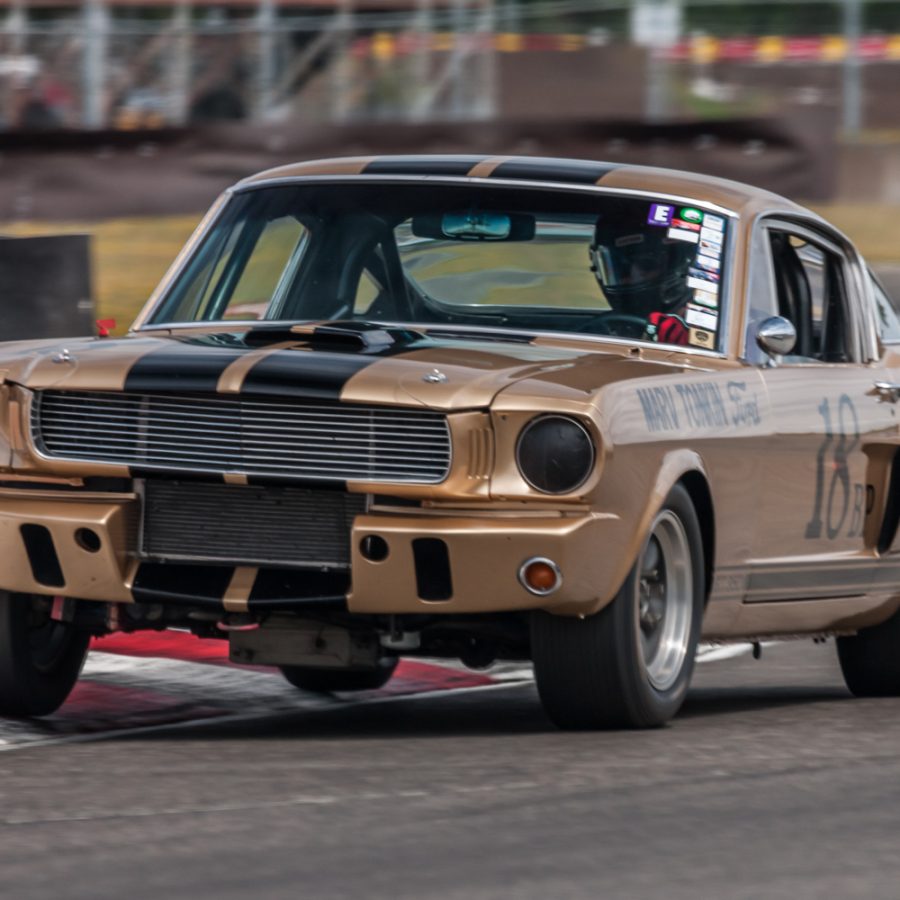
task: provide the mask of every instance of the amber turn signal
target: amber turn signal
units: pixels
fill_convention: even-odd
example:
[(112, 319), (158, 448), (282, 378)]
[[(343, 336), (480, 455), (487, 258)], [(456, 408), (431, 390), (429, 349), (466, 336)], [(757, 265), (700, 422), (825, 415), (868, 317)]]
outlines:
[(544, 558), (530, 558), (520, 568), (518, 575), (520, 583), (530, 592), (540, 596), (548, 595), (558, 589), (562, 582), (562, 577), (559, 567), (551, 560)]

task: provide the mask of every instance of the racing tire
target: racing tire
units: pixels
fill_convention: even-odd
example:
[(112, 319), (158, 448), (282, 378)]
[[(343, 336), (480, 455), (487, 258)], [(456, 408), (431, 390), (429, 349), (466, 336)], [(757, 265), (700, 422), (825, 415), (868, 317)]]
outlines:
[(348, 669), (316, 668), (301, 666), (282, 666), (280, 670), (289, 683), (302, 690), (318, 693), (347, 692), (379, 689), (388, 683), (393, 675), (398, 663), (397, 657), (382, 657), (375, 669)]
[(692, 675), (704, 608), (705, 586), (703, 544), (697, 515), (686, 489), (676, 484), (653, 521), (633, 567), (613, 601), (601, 611), (587, 618), (561, 617), (538, 611), (531, 616), (531, 643), (536, 682), (541, 702), (550, 719), (561, 729), (651, 728), (663, 725), (675, 715), (685, 699)]
[(14, 717), (37, 717), (51, 714), (65, 702), (76, 683), (87, 654), (90, 637), (88, 632), (76, 629), (72, 624), (50, 619), (50, 598), (0, 591), (0, 715)]
[(881, 697), (900, 696), (900, 611), (884, 623), (860, 630), (857, 635), (837, 638), (837, 644), (839, 661), (847, 687), (856, 697)]

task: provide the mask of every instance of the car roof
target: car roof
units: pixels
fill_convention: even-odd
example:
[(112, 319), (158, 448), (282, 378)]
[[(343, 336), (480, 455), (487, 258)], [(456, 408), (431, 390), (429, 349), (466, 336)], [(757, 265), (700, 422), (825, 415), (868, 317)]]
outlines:
[(543, 157), (464, 155), (407, 155), (351, 157), (304, 161), (263, 171), (240, 182), (238, 188), (260, 185), (268, 182), (300, 179), (312, 176), (393, 176), (429, 178), (446, 177), (588, 185), (678, 196), (706, 202), (743, 214), (767, 211), (812, 215), (810, 211), (777, 194), (749, 185), (718, 177), (671, 169), (585, 160)]

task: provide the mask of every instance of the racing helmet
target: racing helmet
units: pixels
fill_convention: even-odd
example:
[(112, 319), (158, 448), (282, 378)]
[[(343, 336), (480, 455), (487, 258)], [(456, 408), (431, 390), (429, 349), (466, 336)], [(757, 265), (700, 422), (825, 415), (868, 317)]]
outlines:
[(697, 247), (691, 243), (669, 238), (665, 228), (645, 225), (631, 225), (600, 219), (597, 223), (590, 249), (591, 267), (604, 294), (613, 310), (638, 316), (646, 316), (655, 311), (670, 312), (679, 308), (691, 297), (687, 284), (688, 270)]

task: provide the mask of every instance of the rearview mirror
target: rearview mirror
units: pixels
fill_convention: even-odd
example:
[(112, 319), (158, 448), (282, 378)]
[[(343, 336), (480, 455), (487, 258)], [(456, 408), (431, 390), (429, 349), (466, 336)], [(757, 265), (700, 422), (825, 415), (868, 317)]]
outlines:
[(524, 241), (533, 240), (535, 233), (535, 217), (529, 214), (497, 212), (477, 210), (470, 210), (420, 215), (412, 218), (412, 231), (415, 236), (441, 240), (480, 241)]

